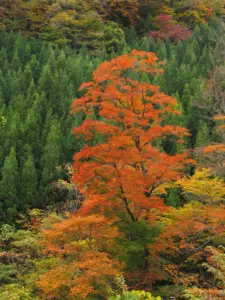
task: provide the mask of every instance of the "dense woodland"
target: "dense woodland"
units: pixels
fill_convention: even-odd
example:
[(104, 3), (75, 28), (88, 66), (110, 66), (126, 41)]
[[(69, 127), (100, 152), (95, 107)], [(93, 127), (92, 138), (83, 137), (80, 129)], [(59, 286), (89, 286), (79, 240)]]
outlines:
[(196, 300), (225, 299), (225, 121), (225, 22), (225, 0), (66, 0), (0, 0), (0, 261), (0, 300), (54, 299), (103, 300), (187, 299)]

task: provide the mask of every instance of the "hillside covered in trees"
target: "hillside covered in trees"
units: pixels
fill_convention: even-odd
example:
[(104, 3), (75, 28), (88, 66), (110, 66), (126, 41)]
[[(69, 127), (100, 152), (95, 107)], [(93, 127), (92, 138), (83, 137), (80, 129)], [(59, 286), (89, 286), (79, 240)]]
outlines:
[(224, 138), (225, 118), (225, 22), (225, 0), (188, 0), (184, 1), (156, 0), (0, 0), (0, 257), (0, 299), (7, 300), (52, 299), (101, 300), (190, 299), (194, 300), (225, 299), (225, 142)]

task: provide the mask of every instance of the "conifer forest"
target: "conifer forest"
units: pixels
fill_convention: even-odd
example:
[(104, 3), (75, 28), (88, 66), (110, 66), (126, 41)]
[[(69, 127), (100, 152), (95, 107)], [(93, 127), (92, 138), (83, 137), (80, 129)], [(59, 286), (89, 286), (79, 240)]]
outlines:
[(225, 300), (225, 0), (0, 0), (0, 300), (218, 300)]

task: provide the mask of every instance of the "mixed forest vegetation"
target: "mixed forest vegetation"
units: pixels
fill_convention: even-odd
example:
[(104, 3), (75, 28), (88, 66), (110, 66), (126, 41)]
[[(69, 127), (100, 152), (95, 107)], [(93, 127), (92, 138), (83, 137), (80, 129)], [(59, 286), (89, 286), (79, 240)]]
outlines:
[(0, 0), (0, 255), (0, 300), (54, 299), (126, 300), (165, 299), (225, 299), (225, 98), (225, 4), (224, 0), (57, 0)]

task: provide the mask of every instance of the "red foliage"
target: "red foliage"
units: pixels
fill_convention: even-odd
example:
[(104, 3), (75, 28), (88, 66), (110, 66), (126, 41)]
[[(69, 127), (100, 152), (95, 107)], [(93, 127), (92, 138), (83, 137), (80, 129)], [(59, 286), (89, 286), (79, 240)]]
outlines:
[[(97, 293), (107, 296), (107, 288), (112, 282), (115, 275), (119, 273), (123, 265), (114, 258), (121, 249), (117, 242), (118, 238), (127, 239), (115, 225), (122, 222), (127, 224), (136, 222), (143, 219), (151, 225), (155, 223), (159, 214), (168, 210), (161, 196), (164, 191), (164, 185), (177, 180), (181, 175), (186, 164), (190, 162), (186, 153), (171, 156), (158, 147), (163, 140), (172, 138), (179, 143), (189, 134), (185, 128), (164, 124), (165, 115), (180, 114), (176, 109), (177, 103), (175, 99), (161, 92), (158, 86), (139, 81), (143, 72), (155, 76), (163, 72), (154, 53), (150, 53), (133, 50), (131, 53), (123, 55), (103, 64), (93, 73), (92, 81), (82, 85), (80, 90), (85, 90), (83, 97), (74, 100), (72, 112), (83, 114), (83, 123), (74, 129), (74, 134), (85, 138), (87, 145), (78, 153), (74, 157), (74, 173), (72, 179), (86, 198), (79, 212), (58, 224), (54, 224), (50, 230), (44, 231), (42, 235), (45, 252), (58, 258), (59, 264), (54, 267), (40, 278), (38, 285), (51, 300), (57, 295), (63, 298), (62, 290), (66, 288), (72, 296), (77, 295), (82, 299)], [(147, 246), (144, 252), (146, 261), (144, 274), (146, 283), (152, 271), (148, 266), (147, 261), (149, 253)]]
[[(134, 222), (142, 218), (147, 218), (154, 211), (161, 211), (167, 209), (160, 197), (159, 187), (166, 183), (176, 180), (182, 171), (186, 158), (186, 153), (173, 156), (168, 155), (154, 145), (159, 139), (164, 140), (168, 135), (177, 138), (177, 143), (182, 142), (182, 138), (188, 134), (187, 130), (178, 126), (162, 125), (163, 117), (167, 114), (179, 114), (175, 107), (177, 103), (175, 99), (161, 92), (158, 87), (148, 83), (141, 83), (133, 78), (139, 76), (141, 72), (149, 73), (154, 76), (162, 72), (157, 62), (157, 58), (154, 53), (141, 52), (134, 50), (129, 54), (123, 55), (109, 62), (105, 62), (94, 72), (92, 81), (81, 86), (81, 90), (86, 89), (85, 95), (73, 102), (73, 113), (82, 112), (88, 116), (81, 126), (74, 129), (74, 135), (83, 135), (87, 141), (92, 141), (97, 134), (104, 137), (97, 145), (84, 147), (74, 158), (74, 173), (73, 180), (81, 191), (87, 198), (81, 211), (85, 213), (93, 211), (99, 213), (109, 210), (111, 214), (124, 213)], [(101, 119), (96, 120), (95, 114), (96, 110)]]
[(93, 215), (82, 217), (76, 215), (72, 215), (61, 222), (53, 224), (51, 229), (44, 230), (42, 234), (42, 243), (44, 247), (44, 253), (53, 256), (57, 259), (49, 271), (41, 276), (37, 284), (47, 298), (45, 299), (55, 299), (56, 295), (60, 299), (64, 299), (65, 294), (62, 294), (63, 290), (67, 291), (72, 297), (79, 295), (79, 299), (86, 299), (88, 295), (96, 293), (96, 285), (99, 286), (97, 290), (101, 289), (101, 295), (107, 295), (107, 289), (114, 278), (120, 271), (122, 264), (113, 259), (108, 253), (110, 249), (115, 249), (116, 246), (114, 240), (119, 234), (118, 229), (102, 216)]
[(187, 28), (175, 22), (170, 15), (162, 14), (155, 18), (154, 26), (158, 28), (158, 30), (156, 31), (150, 31), (149, 35), (153, 38), (156, 39), (160, 39), (164, 40), (167, 39), (167, 38), (176, 43), (180, 41), (180, 40), (184, 40), (188, 39), (191, 34), (191, 31)]

